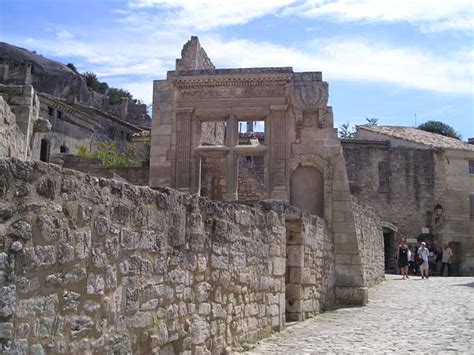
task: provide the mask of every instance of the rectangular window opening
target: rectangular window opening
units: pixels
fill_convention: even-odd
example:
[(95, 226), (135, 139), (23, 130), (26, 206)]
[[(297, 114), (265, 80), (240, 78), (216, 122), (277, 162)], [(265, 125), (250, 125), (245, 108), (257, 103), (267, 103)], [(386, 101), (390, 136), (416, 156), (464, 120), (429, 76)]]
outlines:
[(239, 120), (238, 124), (239, 140), (239, 145), (244, 145), (257, 146), (261, 145), (265, 143), (265, 120)]
[(469, 174), (474, 174), (474, 160), (469, 160)]

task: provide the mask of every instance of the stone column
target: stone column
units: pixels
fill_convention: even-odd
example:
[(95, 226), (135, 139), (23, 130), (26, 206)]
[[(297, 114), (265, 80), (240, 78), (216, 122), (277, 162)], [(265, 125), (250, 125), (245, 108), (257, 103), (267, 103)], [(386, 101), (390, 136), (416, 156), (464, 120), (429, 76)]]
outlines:
[(269, 134), (271, 138), (270, 145), (271, 149), (270, 156), (271, 198), (280, 199), (287, 201), (289, 200), (288, 192), (286, 188), (287, 177), (286, 174), (286, 161), (288, 157), (287, 140), (288, 131), (286, 113), (287, 109), (287, 105), (271, 105), (271, 115), (269, 127), (270, 131)]
[(232, 148), (227, 156), (226, 179), (226, 192), (224, 196), (224, 200), (236, 200), (238, 197), (237, 166), (237, 156), (235, 153), (234, 148), (238, 142), (238, 120), (234, 115), (230, 115), (227, 124), (226, 139), (225, 146)]
[(176, 109), (176, 142), (175, 165), (175, 186), (180, 191), (189, 192), (190, 188), (191, 142), (192, 133), (191, 132), (192, 115), (193, 109), (189, 108)]
[(194, 194), (200, 193), (201, 181), (201, 159), (199, 155), (194, 150), (199, 146), (201, 137), (201, 122), (193, 115), (191, 125), (191, 160), (190, 175), (191, 173), (190, 182), (190, 192)]

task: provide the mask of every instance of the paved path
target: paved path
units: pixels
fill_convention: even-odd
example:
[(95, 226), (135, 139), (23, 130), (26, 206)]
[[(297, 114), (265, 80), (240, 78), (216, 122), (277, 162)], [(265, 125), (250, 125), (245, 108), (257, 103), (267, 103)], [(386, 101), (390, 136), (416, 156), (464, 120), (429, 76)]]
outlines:
[(474, 354), (474, 277), (457, 277), (449, 278), (431, 277), (427, 280), (422, 280), (418, 277), (412, 277), (408, 280), (401, 280), (400, 276), (387, 275), (384, 283), (370, 290), (369, 303), (366, 307), (342, 309), (324, 313), (315, 318), (291, 326), (281, 333), (275, 333), (272, 337), (262, 341), (249, 353), (254, 354), (286, 354), (333, 353), (379, 353), (386, 352), (451, 353)]

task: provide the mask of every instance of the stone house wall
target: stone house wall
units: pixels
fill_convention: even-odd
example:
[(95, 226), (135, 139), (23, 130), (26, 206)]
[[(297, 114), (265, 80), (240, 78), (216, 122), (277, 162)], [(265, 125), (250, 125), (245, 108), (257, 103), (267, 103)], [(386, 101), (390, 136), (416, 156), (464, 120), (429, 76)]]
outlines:
[(39, 101), (34, 91), (32, 86), (10, 85), (4, 85), (0, 84), (0, 98), (2, 98), (2, 113), (3, 117), (0, 128), (3, 132), (3, 138), (0, 144), (7, 148), (3, 148), (6, 155), (0, 153), (0, 156), (6, 156), (17, 157), (21, 159), (28, 159), (32, 153), (31, 147), (34, 143), (35, 133), (35, 123), (39, 116)]
[[(3, 353), (74, 353), (83, 352), (116, 353), (176, 353), (184, 351), (222, 353), (228, 347), (254, 341), (284, 327), (287, 299), (299, 305), (296, 314), (301, 319), (318, 313), (320, 309), (332, 307), (334, 296), (334, 247), (323, 219), (291, 207), (271, 204), (257, 209), (246, 206), (221, 203), (163, 188), (158, 191), (94, 177), (46, 163), (4, 159), (0, 163), (1, 204), (0, 239), (1, 302), (0, 309)], [(303, 284), (285, 296), (287, 266), (295, 268), (290, 271)], [(287, 235), (291, 225), (299, 225), (299, 241), (288, 245), (290, 257), (286, 259)]]
[(2, 96), (0, 96), (0, 157), (13, 157), (23, 159), (25, 158), (27, 149), (26, 144), (26, 137), (21, 131), (16, 123), (16, 118), (9, 106)]
[(439, 167), (437, 153), (431, 150), (397, 147), (390, 147), (389, 145), (354, 141), (343, 141), (344, 151), (351, 193), (359, 199), (376, 209), (382, 220), (398, 227), (399, 235), (414, 239), (420, 235), (423, 227), (432, 227), (432, 216), (443, 181), (436, 178)]

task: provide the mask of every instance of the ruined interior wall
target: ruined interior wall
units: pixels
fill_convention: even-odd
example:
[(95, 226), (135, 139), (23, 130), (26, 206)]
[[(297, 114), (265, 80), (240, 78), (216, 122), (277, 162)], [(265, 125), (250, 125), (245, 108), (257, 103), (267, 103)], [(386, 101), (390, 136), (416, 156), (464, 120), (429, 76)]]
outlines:
[(201, 157), (201, 186), (200, 195), (214, 200), (223, 200), (224, 195), (226, 191), (226, 157), (219, 157), (210, 156), (206, 157)]
[(252, 208), (219, 203), (165, 189), (158, 191), (95, 178), (50, 164), (12, 160), (0, 160), (0, 178), (2, 197), (0, 235), (3, 251), (0, 255), (2, 277), (0, 310), (3, 348), (12, 351), (81, 352), (85, 351), (150, 353), (161, 351), (178, 352), (188, 350), (200, 351), (205, 348), (219, 354), (227, 345), (235, 345), (265, 336), (284, 326), (285, 216), (272, 211), (259, 212)]
[(200, 133), (201, 133), (200, 145), (209, 146), (215, 146), (224, 145), (225, 136), (226, 132), (226, 122), (201, 122), (201, 129)]
[[(432, 216), (440, 187), (444, 182), (436, 178), (436, 157), (434, 151), (408, 148), (393, 148), (359, 144), (344, 142), (344, 151), (351, 192), (355, 196), (367, 204), (374, 207), (384, 221), (398, 226), (400, 235), (411, 238), (417, 237), (421, 232), (421, 227), (432, 227)], [(380, 178), (380, 174), (387, 175)]]
[(181, 58), (176, 60), (176, 70), (179, 71), (199, 70), (206, 69), (214, 69), (214, 66), (203, 48), (202, 48), (198, 39), (196, 36), (192, 36), (190, 40), (183, 46), (181, 53)]
[(27, 150), (26, 143), (26, 138), (16, 123), (16, 118), (9, 106), (2, 96), (0, 96), (0, 157), (13, 157), (23, 159), (25, 159)]
[(384, 279), (384, 255), (383, 251), (384, 245), (384, 239), (380, 219), (375, 210), (371, 207), (361, 202), (360, 200), (353, 196), (352, 201), (355, 225), (363, 276), (366, 286), (372, 286), (380, 282)]
[(238, 198), (245, 200), (255, 200), (267, 198), (268, 194), (265, 187), (265, 175), (264, 156), (239, 156), (238, 159), (237, 177), (238, 189)]

